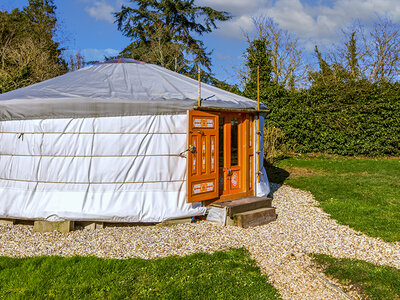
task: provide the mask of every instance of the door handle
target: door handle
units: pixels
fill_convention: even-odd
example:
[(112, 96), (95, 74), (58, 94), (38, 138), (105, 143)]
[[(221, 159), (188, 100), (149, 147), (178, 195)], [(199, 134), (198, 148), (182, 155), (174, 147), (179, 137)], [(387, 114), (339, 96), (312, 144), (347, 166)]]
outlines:
[(196, 146), (190, 145), (188, 149), (188, 151), (190, 151), (192, 153), (196, 153)]

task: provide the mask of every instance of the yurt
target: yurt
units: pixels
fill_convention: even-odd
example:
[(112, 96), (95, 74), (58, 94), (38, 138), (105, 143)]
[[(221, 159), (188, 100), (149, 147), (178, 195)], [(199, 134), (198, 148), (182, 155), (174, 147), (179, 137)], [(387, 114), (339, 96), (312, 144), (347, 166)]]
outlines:
[(262, 163), (262, 138), (263, 118), (256, 102), (203, 83), (200, 89), (197, 81), (155, 65), (128, 59), (118, 59), (100, 63), (39, 83), (0, 95), (0, 218), (56, 221), (71, 220), (110, 222), (156, 222), (205, 214), (210, 203), (242, 198), (248, 196), (266, 196), (269, 192), (269, 183)]

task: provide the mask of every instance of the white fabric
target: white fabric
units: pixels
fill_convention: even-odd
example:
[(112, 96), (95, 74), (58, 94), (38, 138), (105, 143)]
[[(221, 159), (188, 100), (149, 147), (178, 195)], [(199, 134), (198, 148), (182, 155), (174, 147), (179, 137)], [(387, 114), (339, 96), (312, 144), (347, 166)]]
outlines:
[[(256, 196), (267, 196), (270, 192), (270, 186), (269, 182), (263, 162), (264, 162), (263, 148), (264, 142), (264, 136), (263, 132), (264, 124), (264, 117), (260, 115), (259, 119), (261, 132), (260, 139), (260, 148), (259, 146), (260, 152), (258, 156), (258, 159), (256, 159), (256, 165), (257, 163), (256, 171), (256, 173), (258, 169), (263, 174), (260, 174), (260, 181), (256, 180)], [(258, 145), (258, 141), (256, 141), (256, 146)], [(260, 168), (257, 168), (259, 164)], [(256, 154), (255, 158), (256, 156), (257, 158), (257, 152)], [(257, 176), (254, 177), (257, 178)], [(257, 136), (259, 135), (254, 135)]]
[[(108, 116), (121, 116), (159, 114), (180, 114), (197, 105), (198, 93), (198, 82), (192, 79), (158, 66), (150, 64), (124, 63), (120, 64), (97, 64), (42, 82), (6, 93), (0, 95), (0, 120), (63, 118), (82, 118)], [(201, 105), (206, 107), (256, 109), (257, 103), (249, 99), (206, 84), (202, 84), (201, 93), (202, 100)]]
[(199, 204), (187, 204), (186, 159), (177, 155), (186, 149), (187, 141), (187, 114), (184, 115), (165, 115), (98, 118), (2, 121), (0, 124), (0, 218), (24, 218), (54, 220), (62, 219), (137, 222), (159, 222), (169, 219), (205, 214), (206, 209)]
[[(187, 148), (187, 111), (197, 105), (198, 91), (197, 81), (152, 64), (123, 63), (95, 65), (23, 88), (0, 95), (0, 218), (22, 218), (56, 220), (68, 219), (79, 220), (139, 222), (159, 222), (169, 219), (205, 214), (206, 209), (199, 204), (187, 204), (186, 159), (177, 155)], [(254, 111), (257, 102), (202, 83), (202, 106), (208, 107), (249, 109)], [(269, 194), (269, 185), (264, 168), (261, 182), (256, 184), (257, 196)], [(262, 162), (262, 153), (258, 156)]]
[[(73, 119), (21, 120), (0, 122), (0, 218), (24, 218), (54, 220), (70, 219), (75, 220), (121, 221), (129, 222), (160, 222), (168, 219), (185, 217), (204, 214), (207, 210), (199, 204), (187, 204), (186, 159), (177, 155), (187, 148), (187, 115), (159, 115), (157, 116), (143, 116)], [(261, 181), (256, 183), (257, 196), (269, 195), (269, 183), (263, 167)], [(259, 126), (263, 127), (263, 117)]]

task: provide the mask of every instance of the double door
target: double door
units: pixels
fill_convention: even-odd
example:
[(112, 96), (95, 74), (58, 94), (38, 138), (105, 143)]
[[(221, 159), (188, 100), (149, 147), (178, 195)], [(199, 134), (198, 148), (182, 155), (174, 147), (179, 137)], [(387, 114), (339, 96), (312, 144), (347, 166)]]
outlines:
[(188, 201), (191, 202), (208, 200), (221, 201), (243, 197), (255, 193), (253, 188), (254, 182), (254, 119), (253, 114), (237, 113), (189, 111), (189, 146), (192, 150), (188, 156)]

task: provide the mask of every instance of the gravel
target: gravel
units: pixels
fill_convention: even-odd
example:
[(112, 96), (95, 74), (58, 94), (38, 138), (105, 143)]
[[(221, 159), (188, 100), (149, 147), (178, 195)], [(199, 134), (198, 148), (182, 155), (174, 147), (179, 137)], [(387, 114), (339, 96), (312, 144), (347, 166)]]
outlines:
[[(247, 229), (229, 226), (225, 227), (214, 223), (204, 222), (163, 227), (157, 226), (111, 227), (93, 230), (78, 230), (67, 233), (52, 232), (48, 233), (35, 233), (30, 225), (0, 225), (0, 256), (25, 257), (29, 256), (52, 255), (68, 256), (77, 255), (94, 255), (99, 257), (123, 259), (134, 257), (150, 259), (174, 255), (186, 255), (198, 252), (211, 252), (228, 249), (232, 247), (246, 247), (259, 265), (263, 273), (268, 275), (270, 282), (277, 288), (284, 299), (347, 299), (349, 295), (345, 294), (319, 271), (313, 264), (309, 254), (314, 253), (322, 253), (337, 257), (346, 257), (359, 259), (378, 264), (400, 268), (400, 243), (387, 243), (377, 238), (371, 238), (346, 226), (340, 225), (317, 207), (318, 204), (310, 193), (289, 187), (272, 184), (274, 195), (273, 205), (277, 208), (278, 219), (266, 225)], [(352, 292), (350, 297), (357, 298), (357, 294)]]

